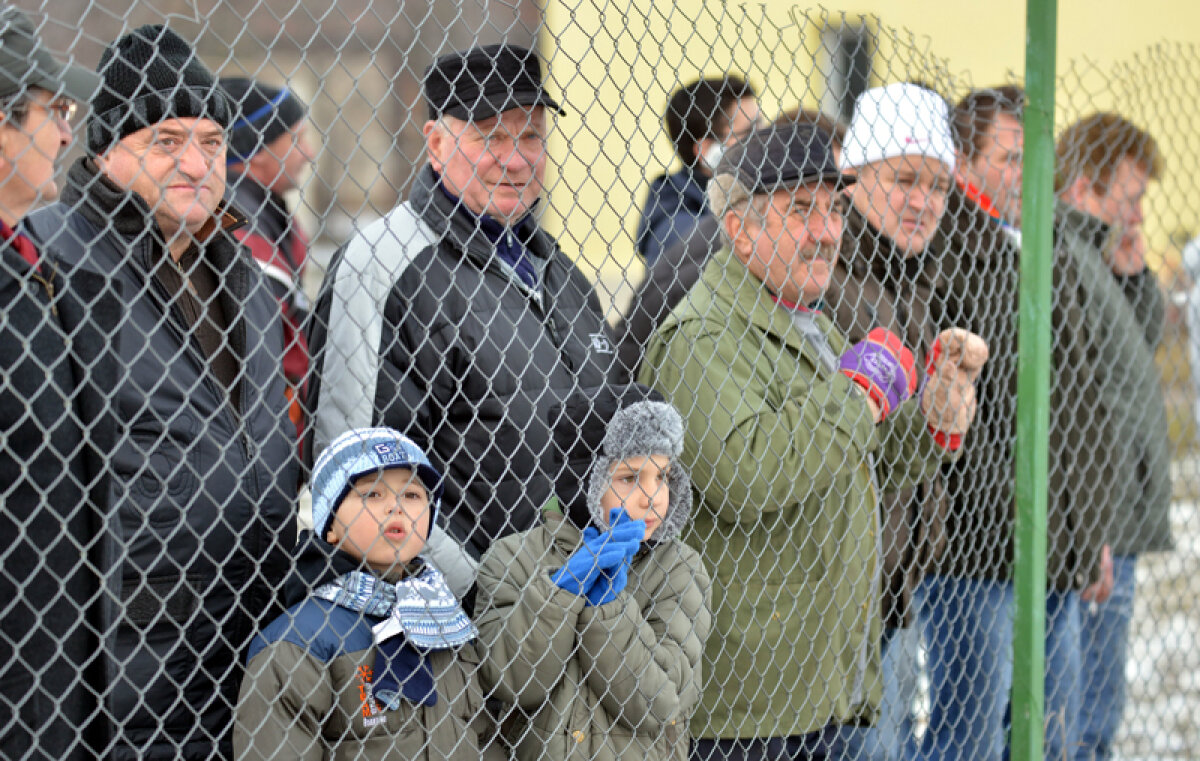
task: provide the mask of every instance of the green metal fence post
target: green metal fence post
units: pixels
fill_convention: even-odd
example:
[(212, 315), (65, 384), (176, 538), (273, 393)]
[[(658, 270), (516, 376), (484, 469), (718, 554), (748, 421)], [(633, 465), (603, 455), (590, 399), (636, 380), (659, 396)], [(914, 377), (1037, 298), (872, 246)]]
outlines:
[(1054, 190), (1053, 186), (1057, 0), (1027, 0), (1026, 89), (1021, 258), (1016, 461), (1017, 522), (1016, 531), (1015, 605), (1011, 756), (1014, 761), (1039, 761), (1043, 758), (1044, 674), (1049, 386), (1051, 379), (1051, 339)]

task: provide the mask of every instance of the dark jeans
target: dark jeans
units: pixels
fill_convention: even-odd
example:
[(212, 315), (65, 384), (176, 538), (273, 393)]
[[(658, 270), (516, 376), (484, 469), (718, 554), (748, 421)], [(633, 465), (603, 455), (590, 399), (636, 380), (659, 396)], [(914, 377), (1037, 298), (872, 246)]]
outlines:
[(841, 729), (838, 725), (830, 724), (818, 731), (798, 736), (775, 738), (753, 738), (719, 739), (701, 738), (693, 740), (689, 761), (820, 761), (836, 757), (840, 752), (841, 743), (840, 734)]

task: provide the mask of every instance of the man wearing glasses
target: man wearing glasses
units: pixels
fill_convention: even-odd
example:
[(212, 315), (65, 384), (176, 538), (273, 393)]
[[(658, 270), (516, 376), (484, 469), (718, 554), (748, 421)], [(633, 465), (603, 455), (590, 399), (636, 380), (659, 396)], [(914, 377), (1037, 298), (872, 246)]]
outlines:
[(18, 223), (36, 204), (55, 199), (54, 162), (71, 139), (70, 121), (76, 102), (88, 100), (100, 82), (92, 72), (56, 61), (39, 41), (32, 19), (10, 6), (0, 10), (0, 302), (5, 310), (0, 322), (0, 530), (7, 539), (0, 555), (0, 596), (5, 612), (0, 618), (0, 746), (6, 756), (73, 759), (98, 756), (86, 746), (93, 738), (85, 729), (97, 706), (79, 679), (95, 648), (94, 623), (85, 606), (98, 592), (98, 582), (77, 572), (92, 531), (84, 505), (90, 497), (87, 486), (99, 462), (98, 446), (87, 435), (100, 400), (79, 378), (97, 341), (76, 294), (96, 292), (98, 279), (64, 277), (27, 236), (18, 232)]

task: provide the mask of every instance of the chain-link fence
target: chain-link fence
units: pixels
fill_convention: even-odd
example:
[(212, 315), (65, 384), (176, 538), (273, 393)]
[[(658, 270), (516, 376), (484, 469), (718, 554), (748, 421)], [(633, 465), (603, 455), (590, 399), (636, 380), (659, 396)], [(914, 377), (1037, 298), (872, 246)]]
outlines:
[[(317, 3), (93, 2), (76, 9), (35, 0), (0, 10), (0, 290), (0, 518), (9, 541), (0, 553), (0, 753), (9, 758), (1000, 758), (1005, 752), (1013, 672), (1029, 654), (1013, 652), (1013, 568), (1013, 547), (1023, 93), (1016, 82), (980, 82), (918, 38), (875, 17), (750, 5), (685, 10), (647, 3)], [(1200, 250), (1195, 48), (1163, 43), (1114, 68), (1074, 60), (1059, 72), (1052, 345), (1046, 574), (1046, 758), (1200, 758), (1191, 595), (1196, 564), (1197, 318)]]

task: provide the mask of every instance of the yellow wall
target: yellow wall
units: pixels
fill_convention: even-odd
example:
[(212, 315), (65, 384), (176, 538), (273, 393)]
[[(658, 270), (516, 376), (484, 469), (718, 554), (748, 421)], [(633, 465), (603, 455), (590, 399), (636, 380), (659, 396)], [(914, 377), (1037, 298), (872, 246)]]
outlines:
[[(838, 23), (841, 11), (823, 11), (783, 2), (744, 3), (580, 0), (548, 0), (542, 48), (549, 61), (552, 81), (568, 108), (551, 146), (556, 171), (548, 179), (550, 208), (546, 224), (589, 272), (608, 280), (639, 276), (641, 265), (633, 250), (633, 232), (649, 179), (673, 167), (671, 147), (662, 129), (661, 116), (668, 95), (678, 85), (704, 75), (728, 71), (743, 72), (760, 91), (767, 117), (799, 103), (815, 105), (824, 89), (824, 79), (813, 71), (823, 26)], [(1168, 69), (1144, 62), (1132, 72), (1115, 69), (1161, 41), (1200, 44), (1200, 3), (1187, 0), (1059, 0), (1059, 75), (1071, 85), (1059, 88), (1059, 119), (1068, 119), (1099, 108), (1120, 108), (1151, 129), (1166, 147), (1172, 172), (1148, 198), (1148, 210), (1163, 209), (1164, 214), (1147, 225), (1153, 249), (1169, 248), (1171, 232), (1200, 228), (1200, 147), (1196, 143), (1195, 93), (1200, 89), (1200, 63), (1188, 47), (1162, 55)], [(845, 12), (856, 20), (864, 14), (877, 33), (876, 79), (883, 82), (917, 76), (941, 87), (950, 79), (952, 89), (1019, 79), (1024, 68), (1025, 5), (1019, 0), (858, 0)], [(1127, 86), (1128, 79), (1153, 79), (1152, 87)], [(1191, 83), (1174, 98), (1173, 80)]]

